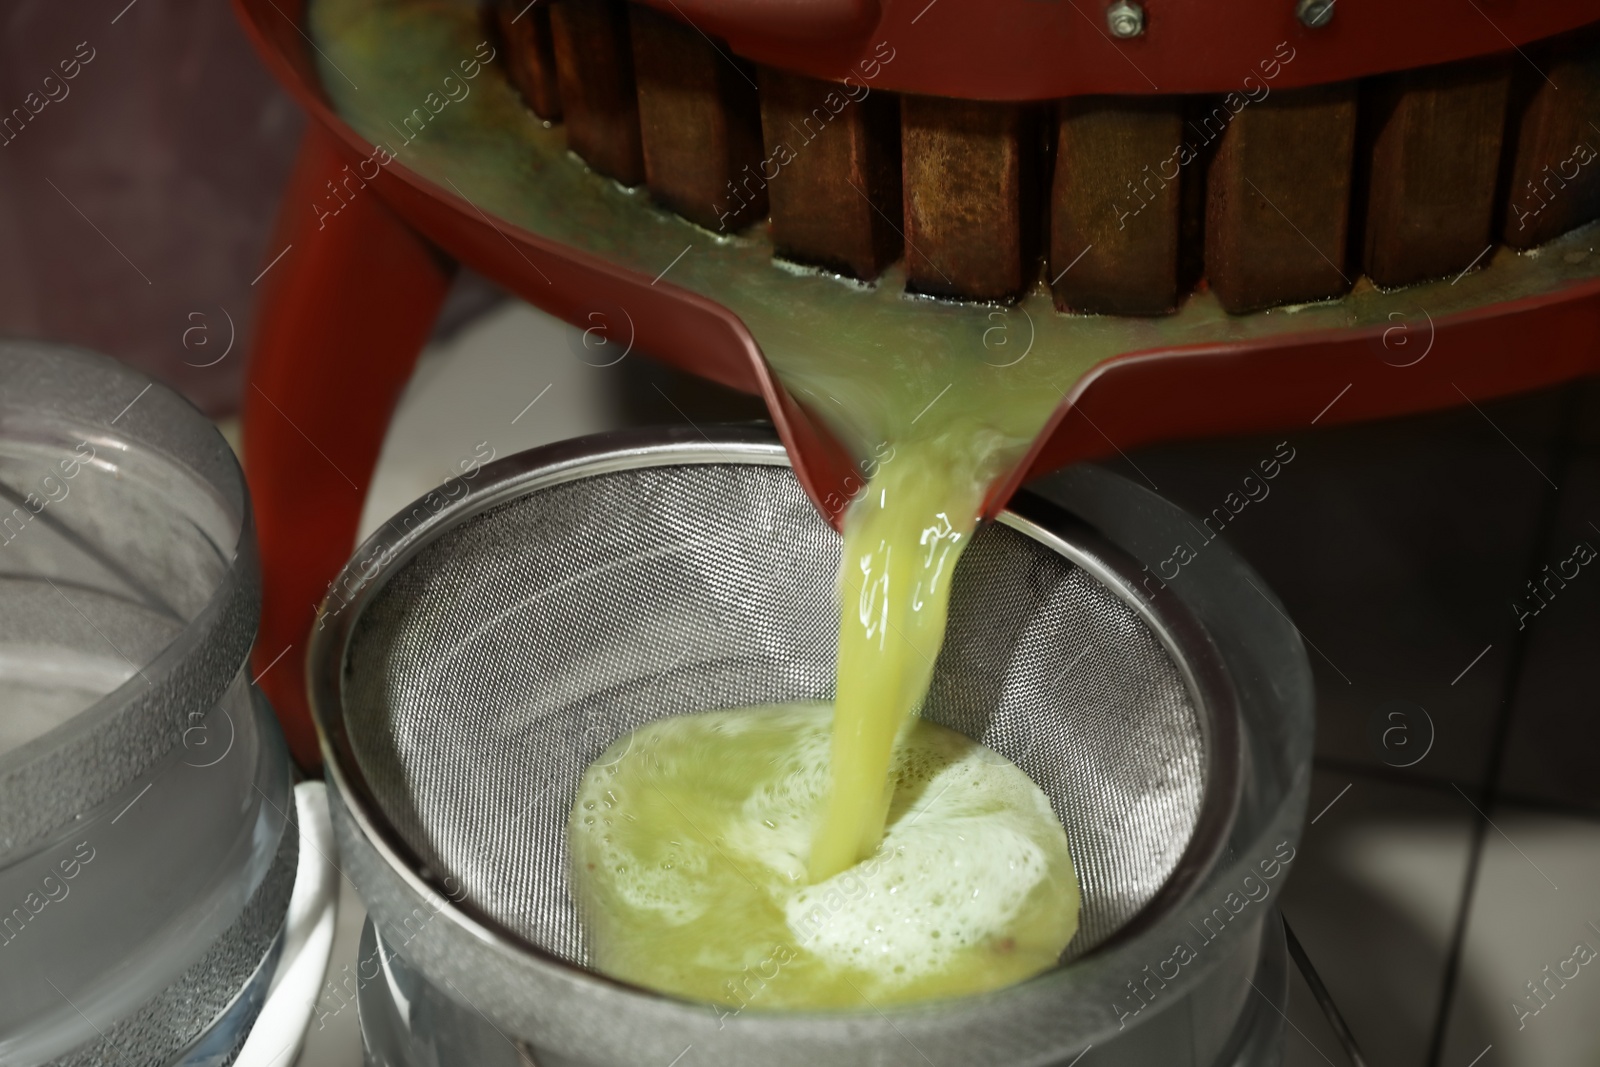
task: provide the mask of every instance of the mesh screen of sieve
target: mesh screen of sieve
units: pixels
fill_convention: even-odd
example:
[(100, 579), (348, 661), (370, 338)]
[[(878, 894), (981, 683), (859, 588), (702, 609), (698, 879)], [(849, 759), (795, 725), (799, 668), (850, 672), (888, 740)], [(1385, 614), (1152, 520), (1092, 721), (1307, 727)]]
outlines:
[[(788, 468), (749, 462), (640, 467), (597, 474), (527, 493), (465, 520), (423, 547), (392, 574), (355, 622), (344, 665), (344, 707), (350, 744), (375, 801), (400, 838), (435, 876), (454, 876), (475, 908), (533, 945), (576, 965), (586, 963), (585, 943), (568, 887), (565, 823), (580, 775), (610, 741), (656, 717), (718, 708), (832, 697), (840, 540), (818, 515)], [(1177, 865), (1198, 819), (1205, 782), (1204, 731), (1188, 688), (1163, 643), (1122, 596), (1046, 545), (1001, 523), (982, 528), (958, 566), (947, 636), (923, 715), (984, 742), (1020, 766), (1042, 788), (1066, 828), (1083, 895), (1081, 927), (1064, 958), (1080, 957), (1113, 934), (1149, 902)]]

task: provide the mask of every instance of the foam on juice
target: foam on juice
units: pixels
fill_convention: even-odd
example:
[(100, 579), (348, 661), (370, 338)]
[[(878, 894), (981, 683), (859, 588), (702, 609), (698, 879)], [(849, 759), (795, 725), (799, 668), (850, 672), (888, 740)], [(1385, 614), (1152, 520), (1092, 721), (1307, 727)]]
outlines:
[(893, 785), (883, 840), (864, 862), (816, 883), (806, 874), (812, 839), (831, 783), (832, 715), (829, 705), (778, 705), (655, 720), (617, 742), (587, 771), (569, 825), (574, 883), (594, 964), (618, 978), (677, 994), (742, 1007), (838, 1007), (960, 995), (1009, 984), (1052, 966), (1077, 928), (1078, 896), (1065, 833), (1043, 794), (1021, 770), (975, 741), (935, 724), (915, 720), (896, 748), (888, 772)]

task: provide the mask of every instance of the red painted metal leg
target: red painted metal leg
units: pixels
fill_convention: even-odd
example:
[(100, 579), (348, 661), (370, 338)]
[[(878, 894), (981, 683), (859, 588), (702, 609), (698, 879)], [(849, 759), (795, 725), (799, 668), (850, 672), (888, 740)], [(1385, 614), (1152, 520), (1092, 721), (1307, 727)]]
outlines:
[(321, 762), (305, 698), (304, 671), (307, 638), (317, 604), (350, 554), (368, 485), (395, 404), (430, 333), (454, 267), (355, 178), (334, 137), (311, 122), (279, 212), (278, 235), (268, 255), (283, 255), (265, 273), (242, 419), (245, 464), (255, 512), (264, 578), (263, 616), (253, 664), (283, 724), (293, 755), (310, 768)]

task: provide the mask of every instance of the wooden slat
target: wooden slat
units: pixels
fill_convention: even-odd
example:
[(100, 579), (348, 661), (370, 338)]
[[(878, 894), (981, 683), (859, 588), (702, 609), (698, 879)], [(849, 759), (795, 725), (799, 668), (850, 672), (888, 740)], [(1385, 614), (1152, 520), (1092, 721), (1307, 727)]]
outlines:
[(1357, 102), (1355, 82), (1274, 92), (1260, 102), (1244, 104), (1236, 114), (1221, 100), (1203, 117), (1190, 117), (1190, 133), (1198, 138), (1213, 137), (1222, 129), (1216, 155), (1208, 171), (1205, 262), (1209, 284), (1229, 312), (1243, 312), (1288, 303), (1308, 302), (1337, 296), (1349, 288), (1346, 249)]
[(1056, 306), (1065, 311), (1127, 315), (1155, 315), (1174, 311), (1179, 297), (1178, 257), (1182, 182), (1198, 176), (1180, 161), (1179, 147), (1183, 140), (1182, 101), (1173, 99), (1088, 97), (1063, 100), (1058, 107), (1056, 152), (1050, 206), (1049, 274)]
[(1370, 149), (1365, 155), (1367, 202), (1365, 217), (1363, 265), (1366, 273), (1380, 286), (1394, 287), (1459, 273), (1481, 257), (1491, 238), (1510, 75), (1509, 60), (1498, 57), (1485, 61), (1465, 61), (1375, 78), (1363, 85), (1363, 121), (1372, 129)]
[(903, 188), (908, 286), (918, 293), (972, 300), (1003, 300), (1018, 296), (1035, 278), (1035, 199), (1037, 158), (1035, 112), (1024, 105), (915, 96), (901, 98)]
[(556, 0), (550, 13), (558, 81), (569, 147), (595, 170), (628, 186), (640, 184), (645, 176), (626, 7), (618, 0)]
[(1533, 247), (1600, 216), (1600, 28), (1592, 27), (1528, 52), (1532, 61), (1513, 65), (1521, 90), (1509, 142), (1512, 153), (1503, 226), (1503, 241), (1516, 248)]
[(494, 16), (506, 49), (505, 61), (511, 80), (535, 113), (547, 122), (559, 122), (562, 116), (551, 25), (549, 0), (495, 0)]
[(861, 86), (845, 86), (764, 67), (760, 73), (762, 123), (766, 156), (775, 172), (769, 187), (773, 242), (778, 256), (797, 262), (822, 267), (869, 281), (902, 254), (899, 105), (894, 94)]
[(646, 179), (654, 199), (695, 223), (718, 232), (733, 232), (766, 216), (767, 211), (767, 178), (763, 172), (759, 105), (754, 69), (692, 27), (642, 6), (633, 7), (630, 16)]

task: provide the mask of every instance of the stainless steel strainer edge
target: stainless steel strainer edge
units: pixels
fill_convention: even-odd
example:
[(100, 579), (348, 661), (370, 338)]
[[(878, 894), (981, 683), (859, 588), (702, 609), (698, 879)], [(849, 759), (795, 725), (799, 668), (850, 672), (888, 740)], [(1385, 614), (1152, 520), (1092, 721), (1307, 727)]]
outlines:
[[(894, 1062), (904, 1054), (907, 1028), (928, 1043), (971, 1049), (973, 1040), (998, 1039), (1015, 1048), (1014, 1062), (1045, 1062), (1071, 1041), (1085, 1042), (1118, 1026), (1118, 1011), (1107, 996), (1133, 957), (1157, 958), (1184, 917), (1152, 907), (1147, 923), (1126, 929), (1111, 950), (1006, 991), (928, 1008), (894, 1009), (880, 1018), (894, 1021), (887, 1029), (853, 1013), (758, 1016), (752, 1012), (726, 1026), (704, 1007), (624, 986), (547, 956), (449, 900), (448, 883), (419, 864), (371, 801), (343, 729), (339, 677), (345, 646), (365, 602), (438, 528), (545, 484), (648, 462), (663, 464), (734, 462), (782, 465), (787, 460), (772, 434), (745, 428), (707, 428), (707, 432), (653, 431), (566, 442), (488, 465), (468, 501), (457, 501), (446, 521), (427, 497), (364, 543), (339, 584), (349, 593), (324, 606), (307, 669), (312, 701), (336, 795), (335, 822), (353, 876), (380, 920), (418, 930), (407, 949), (446, 969), (442, 980), (453, 993), (517, 1033), (548, 1032), (551, 1047), (580, 1047), (603, 1063), (654, 1063), (662, 1047), (719, 1037), (712, 1062), (740, 1063), (759, 1053), (770, 1062), (808, 1062), (823, 1052), (842, 1056), (841, 1062)], [(1192, 883), (1219, 866), (1210, 862), (1224, 845), (1247, 865), (1267, 836), (1294, 836), (1303, 798), (1275, 794), (1267, 825), (1253, 825), (1250, 842), (1200, 829), (1171, 898), (1183, 898), (1182, 882)], [(1181, 597), (1145, 601), (1133, 592), (1136, 572), (1103, 564), (1095, 576), (1121, 591), (1171, 647), (1168, 619), (1182, 618)], [(1227, 672), (1220, 656), (1187, 679), (1211, 706), (1226, 698)], [(1219, 950), (1185, 973), (1178, 985), (1194, 987), (1221, 964)], [(1213, 643), (1189, 644), (1174, 661), (1199, 666), (1217, 651)], [(1218, 735), (1207, 748), (1214, 754), (1239, 750)], [(1006, 521), (1038, 528), (1021, 510)], [(1240, 924), (1250, 946), (1259, 924)], [(623, 1016), (639, 1025), (594, 1024)], [(1296, 641), (1290, 650), (1304, 672), (1304, 656)], [(1212, 782), (1232, 778), (1223, 767)]]
[(1159, 640), (1183, 680), (1196, 707), (1206, 761), (1204, 793), (1194, 831), (1174, 870), (1144, 908), (1094, 951), (1099, 953), (1138, 935), (1187, 894), (1221, 857), (1240, 800), (1242, 757), (1237, 697), (1214, 644), (1184, 602), (1174, 597), (1140, 595), (1140, 573), (1128, 556), (1082, 520), (1038, 495), (1019, 493), (998, 520), (1067, 558), (1106, 587), (1118, 593)]

